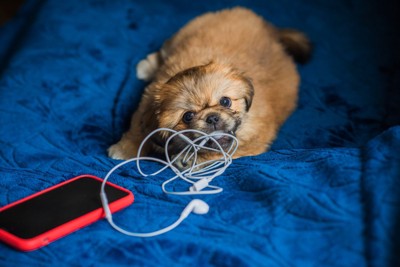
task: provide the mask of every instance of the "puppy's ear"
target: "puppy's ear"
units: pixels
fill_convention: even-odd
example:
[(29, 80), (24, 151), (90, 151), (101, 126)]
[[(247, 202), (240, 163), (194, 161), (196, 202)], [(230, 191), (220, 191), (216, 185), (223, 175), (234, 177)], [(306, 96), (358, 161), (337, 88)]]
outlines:
[(142, 97), (142, 100), (139, 107), (142, 111), (143, 118), (141, 118), (141, 126), (147, 129), (150, 128), (158, 128), (156, 124), (157, 124), (155, 118), (159, 117), (161, 102), (162, 104), (162, 84), (155, 82), (147, 86)]
[(173, 111), (171, 109), (171, 107), (168, 107), (169, 103), (172, 103), (173, 99), (177, 99), (177, 88), (171, 84), (158, 82), (153, 82), (152, 85), (154, 90), (152, 91), (151, 100), (148, 100), (152, 102), (151, 108), (152, 116), (153, 116), (150, 120), (156, 121), (158, 128), (174, 128), (179, 121), (181, 119), (176, 116), (177, 112), (173, 112), (174, 111), (178, 111), (178, 107), (174, 107)]
[(253, 84), (250, 77), (242, 76), (242, 79), (246, 85), (246, 89), (244, 97), (246, 105), (246, 112), (248, 112), (252, 104), (253, 99), (254, 95), (254, 89)]

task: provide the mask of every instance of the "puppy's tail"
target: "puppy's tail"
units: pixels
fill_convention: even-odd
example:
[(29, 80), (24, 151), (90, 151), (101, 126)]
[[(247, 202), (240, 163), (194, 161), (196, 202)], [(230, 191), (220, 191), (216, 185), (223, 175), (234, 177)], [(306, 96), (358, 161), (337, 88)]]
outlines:
[(284, 29), (279, 29), (279, 40), (282, 44), (288, 54), (292, 56), (295, 61), (301, 64), (305, 64), (311, 58), (312, 46), (311, 42), (305, 34), (299, 31), (292, 29), (286, 28), (282, 28)]

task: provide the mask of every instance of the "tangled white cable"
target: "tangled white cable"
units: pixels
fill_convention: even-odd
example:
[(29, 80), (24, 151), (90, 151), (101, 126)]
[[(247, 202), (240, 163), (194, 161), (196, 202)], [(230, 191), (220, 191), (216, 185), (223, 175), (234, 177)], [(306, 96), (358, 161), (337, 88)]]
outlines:
[[(108, 221), (113, 228), (122, 233), (127, 235), (141, 237), (149, 237), (158, 235), (169, 231), (177, 226), (192, 212), (199, 214), (203, 214), (208, 212), (208, 205), (201, 200), (197, 199), (192, 200), (186, 207), (177, 221), (173, 224), (161, 230), (150, 233), (134, 233), (126, 231), (117, 226), (113, 221), (111, 212), (109, 208), (105, 188), (106, 183), (112, 173), (122, 166), (135, 161), (139, 172), (143, 176), (151, 176), (158, 175), (169, 167), (175, 174), (175, 176), (162, 183), (162, 191), (168, 194), (183, 195), (210, 194), (214, 194), (222, 192), (222, 188), (215, 186), (209, 184), (214, 178), (222, 174), (229, 166), (232, 162), (232, 156), (236, 152), (238, 145), (238, 141), (236, 137), (230, 134), (219, 132), (214, 132), (209, 134), (196, 130), (189, 130), (177, 131), (166, 128), (160, 128), (150, 133), (142, 142), (138, 150), (138, 156), (120, 163), (110, 170), (105, 177), (102, 184), (100, 195), (103, 207)], [(142, 157), (141, 153), (144, 145), (152, 136), (163, 131), (169, 132), (170, 136), (165, 143), (165, 160), (151, 157)], [(172, 158), (169, 153), (169, 145), (174, 138), (181, 138), (187, 145), (183, 150)], [(188, 191), (168, 191), (165, 186), (177, 179), (181, 179), (191, 184)], [(140, 165), (140, 161), (151, 161), (161, 163), (165, 166), (152, 173), (147, 174), (143, 171)], [(198, 153), (200, 150), (222, 154), (219, 159), (206, 161), (197, 163)], [(218, 141), (222, 137), (227, 137), (232, 140), (229, 148), (225, 151)], [(178, 160), (182, 160), (182, 162), (187, 162), (192, 161), (188, 168), (181, 171), (173, 164)], [(189, 133), (197, 136), (193, 140), (184, 135)], [(208, 188), (210, 190), (202, 190)]]

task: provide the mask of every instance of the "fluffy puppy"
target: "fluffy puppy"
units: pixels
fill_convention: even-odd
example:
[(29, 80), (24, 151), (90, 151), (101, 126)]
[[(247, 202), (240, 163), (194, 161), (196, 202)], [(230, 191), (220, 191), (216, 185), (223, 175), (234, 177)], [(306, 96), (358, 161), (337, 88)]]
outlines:
[[(208, 133), (220, 131), (236, 135), (240, 143), (235, 157), (255, 155), (265, 152), (275, 138), (279, 128), (296, 106), (299, 82), (299, 76), (293, 59), (303, 62), (307, 60), (310, 54), (310, 42), (303, 33), (290, 29), (278, 29), (248, 9), (237, 7), (199, 16), (191, 21), (165, 43), (160, 51), (149, 55), (137, 65), (137, 78), (152, 82), (146, 87), (138, 108), (133, 115), (130, 128), (118, 143), (108, 148), (109, 156), (115, 159), (126, 159), (136, 156), (139, 145), (146, 136), (155, 129), (163, 127), (176, 130), (195, 129)], [(161, 133), (143, 148), (144, 154), (163, 152), (167, 133)], [(199, 155), (201, 161), (212, 159), (217, 156), (212, 152), (206, 152)], [(172, 144), (172, 150), (178, 151), (185, 145), (177, 141)], [(229, 147), (229, 139), (221, 138), (217, 141), (224, 147)]]

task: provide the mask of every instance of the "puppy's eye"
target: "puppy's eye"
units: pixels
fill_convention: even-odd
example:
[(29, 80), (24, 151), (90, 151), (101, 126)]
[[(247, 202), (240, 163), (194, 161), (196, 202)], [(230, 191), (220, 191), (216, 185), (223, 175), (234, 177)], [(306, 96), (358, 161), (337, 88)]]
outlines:
[(221, 106), (229, 108), (231, 106), (232, 102), (230, 98), (226, 97), (222, 97), (220, 100), (220, 104)]
[(183, 119), (182, 117), (184, 123), (188, 123), (187, 124), (191, 122), (193, 119), (195, 115), (195, 113), (190, 111), (189, 111), (185, 113), (184, 112)]

